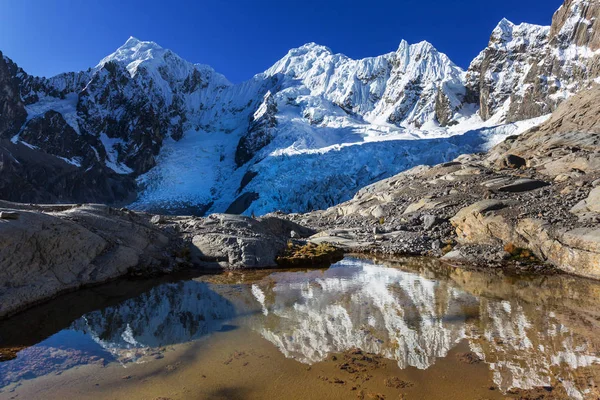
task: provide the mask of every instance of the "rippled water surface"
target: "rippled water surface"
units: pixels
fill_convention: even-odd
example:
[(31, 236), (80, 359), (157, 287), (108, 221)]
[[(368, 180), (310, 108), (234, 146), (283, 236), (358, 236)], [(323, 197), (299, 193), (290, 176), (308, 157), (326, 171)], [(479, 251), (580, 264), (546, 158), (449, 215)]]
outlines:
[(122, 281), (70, 294), (0, 323), (0, 399), (106, 398), (113, 399), (230, 399), (237, 398), (328, 399), (429, 399), (556, 398), (597, 399), (600, 394), (597, 385), (600, 379), (600, 284), (567, 276), (515, 277), (456, 269), (425, 258), (387, 261), (348, 258), (325, 270), (263, 271), (182, 277), (168, 281)]

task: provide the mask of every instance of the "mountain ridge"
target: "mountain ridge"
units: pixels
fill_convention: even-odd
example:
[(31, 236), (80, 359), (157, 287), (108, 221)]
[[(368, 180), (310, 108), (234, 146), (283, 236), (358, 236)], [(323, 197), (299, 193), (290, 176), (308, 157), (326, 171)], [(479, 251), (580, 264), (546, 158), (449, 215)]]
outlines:
[[(488, 47), (464, 71), (426, 40), (412, 45), (402, 40), (395, 52), (356, 60), (312, 42), (291, 50), (271, 67), (247, 81), (235, 85), (209, 66), (191, 63), (155, 43), (130, 37), (124, 44), (87, 71), (61, 74), (50, 78), (31, 77), (6, 57), (2, 58), (0, 85), (5, 88), (0, 103), (4, 112), (0, 119), (0, 137), (12, 140), (5, 148), (8, 157), (22, 145), (54, 156), (85, 171), (100, 170), (98, 179), (118, 181), (120, 187), (139, 188), (117, 195), (111, 202), (129, 203), (132, 196), (139, 196), (134, 205), (140, 209), (199, 213), (232, 210), (249, 213), (263, 213), (279, 209), (298, 211), (327, 207), (351, 197), (361, 186), (394, 174), (418, 162), (437, 163), (463, 152), (485, 150), (485, 144), (462, 141), (461, 147), (423, 157), (409, 157), (399, 160), (394, 154), (420, 148), (415, 139), (437, 139), (544, 116), (572, 94), (594, 83), (600, 75), (600, 53), (596, 55), (597, 30), (587, 17), (598, 12), (598, 5), (568, 0), (554, 15), (552, 26), (514, 24), (504, 18), (492, 33)], [(337, 183), (338, 189), (325, 193), (321, 201), (285, 201), (279, 192), (288, 191), (300, 198), (313, 183), (287, 174), (304, 154), (318, 154), (331, 171), (314, 178)], [(76, 196), (46, 196), (38, 189), (36, 194), (19, 193), (19, 198), (34, 201), (81, 201)], [(359, 165), (338, 165), (341, 148), (352, 149)], [(14, 201), (14, 178), (5, 177), (0, 196)], [(383, 140), (391, 146), (388, 152), (368, 150)], [(69, 127), (74, 130), (69, 141), (59, 139)], [(394, 165), (380, 165), (384, 158), (394, 159)], [(500, 128), (500, 136), (508, 134), (507, 128)], [(520, 133), (509, 125), (510, 134)]]

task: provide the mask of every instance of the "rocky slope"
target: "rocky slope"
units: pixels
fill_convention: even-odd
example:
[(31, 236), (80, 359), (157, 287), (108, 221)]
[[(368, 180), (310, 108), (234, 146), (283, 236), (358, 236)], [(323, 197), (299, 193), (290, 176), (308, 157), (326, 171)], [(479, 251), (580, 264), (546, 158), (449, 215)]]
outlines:
[[(149, 211), (202, 214), (226, 211), (258, 215), (277, 210), (296, 212), (329, 207), (351, 198), (360, 188), (414, 166), (448, 161), (460, 154), (486, 150), (509, 134), (521, 133), (523, 129), (510, 123), (548, 114), (565, 99), (598, 79), (597, 1), (569, 0), (555, 14), (551, 26), (515, 25), (504, 19), (492, 33), (489, 45), (465, 72), (427, 42), (409, 44), (402, 40), (397, 50), (380, 56), (355, 60), (312, 42), (292, 50), (270, 68), (244, 83), (232, 84), (208, 66), (190, 63), (156, 44), (132, 38), (90, 70), (44, 78), (30, 76), (5, 56), (0, 57), (0, 135), (4, 157), (11, 160), (2, 170), (1, 199), (36, 202), (100, 201), (114, 203), (129, 203), (138, 197), (133, 207)], [(29, 158), (6, 141), (28, 147), (45, 159), (56, 159), (47, 170), (40, 162), (28, 173)], [(94, 186), (111, 188), (100, 198)], [(61, 184), (55, 186), (53, 178), (59, 173)], [(509, 122), (493, 132), (487, 129)], [(524, 123), (528, 126), (539, 123), (540, 119)]]
[(388, 253), (428, 254), (487, 263), (511, 260), (536, 268), (546, 262), (571, 273), (600, 279), (600, 214), (597, 206), (600, 190), (600, 138), (597, 126), (600, 114), (598, 99), (600, 87), (576, 95), (559, 107), (547, 122), (518, 137), (511, 137), (487, 153), (460, 156), (452, 162), (431, 167), (421, 166), (364, 188), (350, 201), (324, 211), (289, 216), (293, 220), (323, 232), (312, 239), (317, 242), (328, 241), (357, 250), (363, 249)]

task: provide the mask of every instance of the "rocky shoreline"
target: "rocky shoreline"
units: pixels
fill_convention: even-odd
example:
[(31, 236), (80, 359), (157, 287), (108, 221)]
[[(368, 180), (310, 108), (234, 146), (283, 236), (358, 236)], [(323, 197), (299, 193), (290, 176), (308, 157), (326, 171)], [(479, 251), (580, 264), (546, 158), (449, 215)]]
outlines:
[(387, 255), (409, 254), (434, 256), (493, 266), (510, 265), (534, 271), (546, 270), (549, 265), (569, 273), (596, 279), (600, 278), (600, 136), (599, 132), (600, 106), (595, 100), (600, 94), (599, 88), (578, 94), (560, 106), (547, 122), (517, 137), (511, 137), (491, 149), (488, 153), (463, 155), (453, 161), (432, 167), (420, 166), (362, 189), (352, 200), (326, 210), (287, 217), (298, 223), (308, 226), (320, 232), (318, 241), (326, 241), (358, 251), (369, 251)]
[(483, 154), (463, 155), (451, 162), (431, 167), (420, 166), (362, 189), (352, 200), (326, 210), (302, 214), (273, 213), (259, 218), (221, 214), (200, 217), (155, 215), (93, 204), (67, 205), (34, 205), (0, 202), (0, 282), (4, 283), (0, 296), (0, 317), (5, 317), (60, 293), (111, 280), (126, 275), (147, 276), (195, 267), (225, 269), (266, 268), (279, 265), (310, 266), (322, 261), (333, 262), (344, 252), (358, 252), (382, 255), (408, 255), (431, 256), (487, 268), (505, 268), (536, 273), (559, 271), (600, 280), (600, 133), (600, 104), (594, 101), (600, 94), (600, 88), (578, 94), (561, 105), (548, 121), (518, 137), (512, 137)]

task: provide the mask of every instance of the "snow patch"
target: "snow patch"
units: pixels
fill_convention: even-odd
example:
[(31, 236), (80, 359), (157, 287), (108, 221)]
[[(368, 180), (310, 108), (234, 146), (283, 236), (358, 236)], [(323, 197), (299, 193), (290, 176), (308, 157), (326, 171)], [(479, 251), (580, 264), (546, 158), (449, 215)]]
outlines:
[[(100, 140), (104, 147), (107, 155), (107, 159), (104, 164), (118, 174), (129, 174), (134, 171), (126, 165), (118, 162), (118, 151), (116, 146), (124, 146), (125, 144), (122, 139), (116, 138), (111, 138), (107, 136), (103, 131), (100, 135)], [(96, 151), (96, 155), (98, 156), (96, 149), (93, 150)]]
[(78, 93), (71, 93), (66, 95), (64, 99), (48, 96), (42, 97), (38, 102), (25, 106), (28, 115), (26, 120), (28, 121), (34, 118), (43, 116), (47, 111), (55, 111), (61, 114), (67, 123), (80, 135), (79, 120), (77, 114)]

